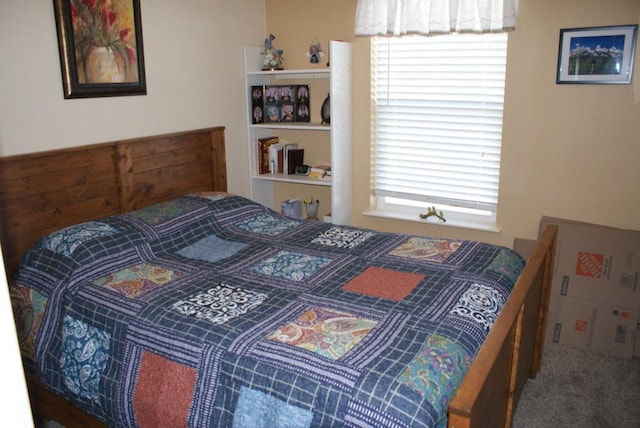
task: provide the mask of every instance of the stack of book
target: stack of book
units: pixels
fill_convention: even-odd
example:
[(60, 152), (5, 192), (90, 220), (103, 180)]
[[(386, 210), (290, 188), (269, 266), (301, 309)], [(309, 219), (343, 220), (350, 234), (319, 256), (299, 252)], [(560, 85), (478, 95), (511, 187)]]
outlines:
[(304, 164), (304, 149), (298, 148), (298, 143), (289, 143), (281, 142), (277, 136), (269, 136), (271, 137), (259, 138), (257, 143), (258, 169), (258, 174), (281, 174), (288, 175), (295, 174), (295, 170), (296, 166)]
[(319, 165), (311, 168), (309, 173), (309, 177), (322, 180), (326, 180), (331, 181), (331, 166), (327, 165)]

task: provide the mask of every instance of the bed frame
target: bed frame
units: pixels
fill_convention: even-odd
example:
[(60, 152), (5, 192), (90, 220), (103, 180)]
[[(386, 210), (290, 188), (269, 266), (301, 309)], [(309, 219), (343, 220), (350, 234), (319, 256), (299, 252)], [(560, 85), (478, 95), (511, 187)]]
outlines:
[[(41, 237), (54, 230), (76, 223), (144, 207), (191, 192), (212, 190), (227, 191), (224, 127), (205, 129), (0, 158), (0, 236), (9, 280), (14, 275), (21, 255)], [(527, 379), (536, 375), (540, 369), (557, 230), (555, 226), (547, 226), (502, 312), (481, 348), (449, 407), (449, 427), (489, 427), (510, 426), (517, 403)], [(35, 375), (27, 372), (26, 376), (35, 421), (54, 420), (69, 428), (105, 425), (45, 388)]]

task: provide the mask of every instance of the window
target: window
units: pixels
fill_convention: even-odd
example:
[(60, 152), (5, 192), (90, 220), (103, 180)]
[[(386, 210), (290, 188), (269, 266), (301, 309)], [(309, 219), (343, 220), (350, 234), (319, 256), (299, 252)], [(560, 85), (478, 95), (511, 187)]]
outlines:
[(417, 217), (430, 206), (443, 211), (448, 221), (470, 223), (478, 227), (495, 227), (498, 194), (507, 40), (507, 33), (491, 34), (457, 34), (427, 37), (411, 36), (398, 38), (376, 37), (372, 39), (372, 80), (373, 114), (372, 118), (373, 156), (373, 188), (378, 211), (413, 214)]

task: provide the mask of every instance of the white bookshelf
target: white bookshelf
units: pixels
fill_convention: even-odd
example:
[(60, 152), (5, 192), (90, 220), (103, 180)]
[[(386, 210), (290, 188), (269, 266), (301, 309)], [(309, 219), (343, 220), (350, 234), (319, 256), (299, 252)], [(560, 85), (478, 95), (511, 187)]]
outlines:
[[(351, 44), (345, 42), (331, 41), (330, 46), (330, 67), (323, 69), (310, 69), (261, 71), (263, 60), (262, 47), (245, 47), (244, 54), (246, 107), (251, 199), (271, 208), (279, 210), (280, 201), (275, 200), (275, 187), (280, 183), (296, 184), (312, 186), (330, 187), (331, 200), (330, 205), (333, 223), (346, 225), (351, 223), (352, 213), (352, 155)], [(317, 100), (324, 100), (328, 93), (314, 90), (313, 79), (323, 79), (328, 82), (328, 90), (330, 94), (330, 124), (323, 124), (319, 122), (284, 122), (252, 124), (252, 111), (251, 88), (255, 86), (287, 84), (310, 84), (310, 98)], [(313, 136), (311, 144), (325, 144), (332, 169), (332, 179), (313, 179), (302, 175), (258, 174), (257, 139), (295, 130), (300, 145), (305, 148), (305, 136)], [(319, 112), (312, 112), (311, 118), (320, 117)]]

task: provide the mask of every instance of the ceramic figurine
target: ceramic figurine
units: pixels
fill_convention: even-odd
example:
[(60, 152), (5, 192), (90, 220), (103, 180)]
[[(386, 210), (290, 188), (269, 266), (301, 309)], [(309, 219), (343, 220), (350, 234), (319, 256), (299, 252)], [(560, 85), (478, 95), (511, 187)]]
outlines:
[(283, 68), (282, 63), (283, 59), (282, 55), (284, 51), (275, 48), (273, 45), (273, 41), (276, 37), (271, 33), (270, 36), (265, 39), (262, 54), (264, 56), (264, 60), (262, 69), (263, 71), (270, 70), (282, 70)]
[(306, 54), (308, 58), (310, 63), (315, 64), (319, 64), (325, 55), (321, 48), (320, 42), (314, 38), (314, 39)]

